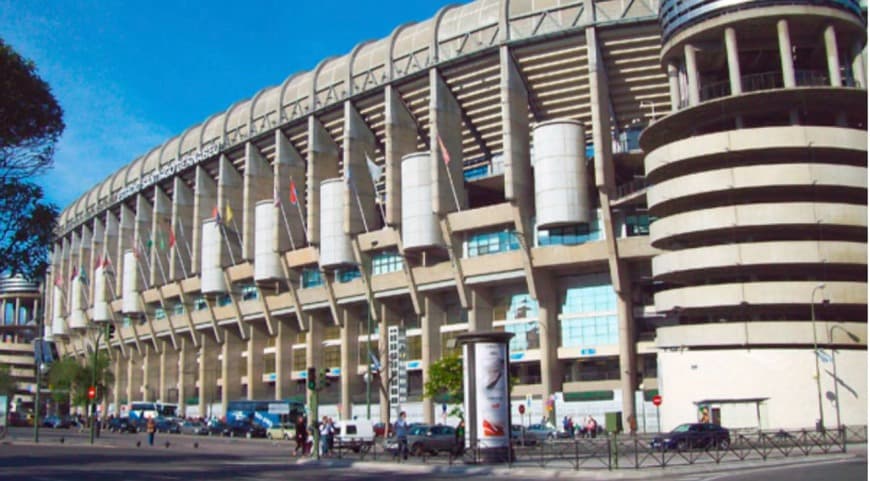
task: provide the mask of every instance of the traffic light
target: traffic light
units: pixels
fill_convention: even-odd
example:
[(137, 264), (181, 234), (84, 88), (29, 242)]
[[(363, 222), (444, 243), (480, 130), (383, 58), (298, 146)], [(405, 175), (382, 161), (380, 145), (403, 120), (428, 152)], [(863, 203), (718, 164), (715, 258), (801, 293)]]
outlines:
[(328, 388), (330, 385), (330, 381), (328, 377), (329, 369), (325, 368), (321, 371), (320, 387), (323, 388)]
[(317, 375), (315, 367), (308, 367), (307, 372), (307, 385), (309, 390), (316, 390), (317, 384)]
[(91, 400), (95, 399), (96, 395), (96, 390), (94, 386), (89, 386), (87, 391), (87, 395), (90, 400)]
[(109, 340), (113, 340), (115, 336), (115, 333), (116, 329), (114, 324), (109, 324), (108, 332), (108, 336)]

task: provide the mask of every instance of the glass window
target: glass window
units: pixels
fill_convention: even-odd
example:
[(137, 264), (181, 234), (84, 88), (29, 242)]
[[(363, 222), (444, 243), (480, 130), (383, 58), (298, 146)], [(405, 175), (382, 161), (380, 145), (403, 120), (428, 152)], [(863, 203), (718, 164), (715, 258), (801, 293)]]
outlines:
[(337, 340), (341, 338), (340, 331), (341, 333), (341, 328), (337, 326), (329, 326), (324, 328), (323, 333), (323, 340)]
[(407, 337), (408, 353), (407, 360), (416, 360), (422, 358), (422, 336), (418, 335), (419, 336), (411, 336)]
[(159, 308), (155, 308), (154, 315), (155, 320), (162, 320), (167, 318), (166, 311), (161, 307), (157, 307)]
[(293, 366), (294, 370), (298, 371), (302, 371), (307, 369), (306, 348), (302, 347), (303, 348), (294, 348), (292, 351), (292, 358)]
[(320, 270), (315, 267), (308, 268), (304, 268), (302, 271), (302, 281), (301, 283), (303, 288), (307, 288), (319, 286), (323, 284), (323, 281)]
[(372, 275), (377, 275), (401, 271), (403, 268), (403, 260), (397, 251), (388, 250), (390, 251), (382, 251), (373, 255), (372, 260)]
[(462, 348), (456, 342), (451, 349), (449, 341), (457, 337), (457, 335), (468, 332), (464, 330), (459, 330), (455, 331), (442, 332), (441, 335), (442, 357), (445, 357), (453, 355), (460, 356), (462, 355)]
[(510, 251), (520, 249), (520, 244), (516, 232), (510, 228), (498, 231), (482, 232), (475, 233), (469, 236), (466, 242), (466, 247), (467, 257), (473, 257)]
[(630, 215), (626, 216), (625, 225), (626, 223), (626, 235), (630, 236), (649, 235), (649, 225), (652, 220), (650, 216), (645, 214), (638, 214), (634, 215)]
[(200, 297), (194, 300), (194, 310), (198, 311), (205, 310), (208, 308), (207, 300), (203, 297)]
[(255, 300), (259, 298), (259, 292), (256, 286), (251, 284), (248, 284), (241, 287), (242, 295), (242, 300), (246, 301), (251, 300)]
[(346, 283), (361, 277), (361, 273), (357, 267), (347, 267), (336, 270), (336, 277), (339, 283)]
[(221, 307), (226, 306), (232, 303), (232, 299), (230, 295), (228, 294), (222, 294), (218, 296), (217, 301), (217, 306)]
[(340, 356), (340, 346), (329, 346), (324, 348), (323, 358), (325, 366), (332, 367), (338, 367), (341, 365)]
[(183, 315), (185, 311), (184, 306), (184, 304), (180, 302), (176, 302), (173, 307), (173, 311), (174, 315)]
[(538, 244), (541, 246), (556, 245), (577, 245), (592, 241), (601, 240), (603, 237), (596, 219), (589, 224), (580, 224), (549, 229), (538, 229)]
[(262, 371), (266, 374), (276, 373), (276, 359), (275, 354), (264, 354), (263, 359), (264, 366)]

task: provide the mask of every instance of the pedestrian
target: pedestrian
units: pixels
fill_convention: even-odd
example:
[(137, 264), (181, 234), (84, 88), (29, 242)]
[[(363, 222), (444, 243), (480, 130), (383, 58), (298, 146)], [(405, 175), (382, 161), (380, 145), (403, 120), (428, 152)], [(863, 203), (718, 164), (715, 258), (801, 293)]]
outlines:
[(148, 436), (148, 440), (149, 446), (154, 446), (154, 439), (156, 431), (156, 424), (153, 418), (149, 416), (146, 423), (146, 429)]
[(306, 421), (304, 416), (299, 416), (295, 425), (295, 436), (296, 446), (294, 451), (294, 455), (298, 456), (307, 454), (305, 447), (307, 439), (307, 430)]
[(402, 411), (399, 416), (399, 417), (394, 426), (394, 431), (396, 435), (397, 443), (397, 451), (396, 456), (401, 456), (403, 460), (407, 460), (408, 456), (408, 442), (409, 426), (406, 420), (406, 412)]
[(456, 437), (455, 444), (456, 453), (461, 456), (464, 452), (465, 444), (465, 425), (464, 421), (461, 417), (460, 420), (456, 428), (455, 433)]
[(331, 453), (334, 449), (334, 444), (336, 428), (335, 423), (332, 417), (329, 417), (328, 420), (328, 435), (327, 433), (328, 448)]
[(326, 456), (329, 452), (329, 432), (330, 428), (329, 419), (326, 415), (322, 417), (321, 424), (319, 427), (320, 440), (320, 448), (321, 456)]
[(569, 437), (573, 439), (574, 438), (575, 430), (575, 426), (572, 417), (568, 417), (568, 429), (567, 429)]
[(567, 434), (569, 433), (570, 426), (569, 422), (569, 418), (567, 415), (563, 417), (562, 423), (563, 427), (563, 431)]
[(597, 434), (597, 423), (593, 417), (589, 414), (586, 421), (586, 429), (588, 434), (590, 438), (595, 438)]

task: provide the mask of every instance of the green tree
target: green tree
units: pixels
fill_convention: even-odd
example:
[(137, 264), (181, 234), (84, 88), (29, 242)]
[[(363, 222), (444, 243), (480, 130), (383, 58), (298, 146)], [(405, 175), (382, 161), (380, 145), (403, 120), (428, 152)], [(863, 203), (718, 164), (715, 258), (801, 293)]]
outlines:
[(424, 397), (430, 398), (437, 402), (456, 403), (462, 403), (464, 399), (463, 386), (463, 371), (462, 360), (458, 355), (454, 354), (440, 359), (429, 366), (429, 378), (424, 387)]
[(41, 279), (47, 266), (47, 256), (58, 211), (54, 205), (43, 201), (43, 190), (26, 179), (43, 172), (52, 165), (55, 146), (64, 129), (63, 112), (45, 81), (38, 76), (35, 64), (20, 55), (0, 38), (0, 273), (20, 274), (29, 279)]
[[(52, 364), (48, 376), (52, 391), (52, 396), (55, 401), (61, 403), (67, 401), (74, 406), (84, 406), (88, 403), (87, 390), (92, 384), (93, 372), (93, 358), (89, 355), (84, 365), (73, 357), (65, 357)], [(110, 369), (111, 365), (111, 359), (106, 351), (99, 351), (96, 360), (96, 395), (95, 402), (101, 402), (106, 395), (110, 386), (114, 384), (115, 378)]]

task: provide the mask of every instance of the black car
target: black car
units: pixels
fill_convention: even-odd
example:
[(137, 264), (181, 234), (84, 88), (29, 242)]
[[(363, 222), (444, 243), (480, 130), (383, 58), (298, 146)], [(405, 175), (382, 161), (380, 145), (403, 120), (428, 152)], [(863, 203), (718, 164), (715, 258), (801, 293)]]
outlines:
[(223, 436), (235, 437), (258, 438), (266, 438), (266, 428), (252, 422), (245, 420), (236, 420), (227, 424), (223, 432)]
[(137, 420), (126, 417), (120, 418), (113, 418), (108, 421), (108, 428), (110, 432), (129, 433), (137, 433), (139, 430), (139, 424)]
[(684, 450), (701, 448), (706, 449), (727, 449), (730, 445), (730, 434), (729, 430), (719, 425), (710, 423), (686, 423), (678, 426), (666, 435), (654, 438), (650, 444), (650, 448), (658, 450)]
[(155, 427), (157, 432), (163, 433), (180, 434), (181, 430), (180, 425), (177, 419), (173, 418), (156, 417), (155, 420)]

